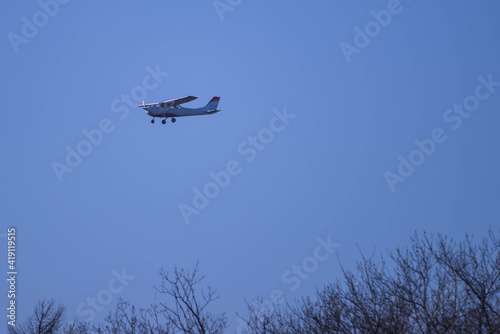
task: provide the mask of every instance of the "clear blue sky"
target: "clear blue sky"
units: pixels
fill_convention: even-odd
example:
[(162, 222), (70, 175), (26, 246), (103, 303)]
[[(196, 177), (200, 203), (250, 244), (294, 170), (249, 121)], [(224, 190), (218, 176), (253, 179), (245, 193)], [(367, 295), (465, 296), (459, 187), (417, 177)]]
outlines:
[[(479, 76), (500, 83), (500, 29), (498, 1), (402, 1), (398, 4), (386, 0), (360, 4), (349, 1), (245, 1), (219, 16), (211, 1), (69, 1), (45, 22), (38, 2), (10, 2), (1, 14), (3, 69), (0, 77), (4, 120), (0, 123), (3, 161), (1, 165), (2, 185), (1, 234), (11, 225), (18, 229), (18, 315), (22, 320), (40, 298), (52, 297), (68, 306), (68, 316), (86, 320), (76, 308), (108, 287), (114, 269), (135, 276), (102, 312), (96, 312), (96, 321), (101, 320), (120, 296), (139, 306), (146, 306), (154, 299), (153, 285), (159, 283), (158, 269), (191, 268), (198, 259), (209, 284), (218, 289), (221, 297), (212, 310), (227, 312), (233, 329), (237, 326), (235, 312), (245, 313), (244, 301), (260, 296), (268, 299), (273, 288), (283, 291), (289, 299), (312, 293), (316, 287), (340, 277), (340, 264), (351, 268), (359, 257), (357, 245), (365, 252), (388, 250), (407, 243), (415, 229), (461, 237), (466, 233), (482, 237), (490, 226), (498, 228), (500, 193), (498, 145), (500, 141), (500, 86), (479, 87)], [(220, 113), (205, 117), (179, 118), (175, 124), (152, 123), (141, 108), (126, 108), (120, 97), (139, 92), (149, 68), (169, 73), (156, 88), (147, 91), (146, 102), (156, 102), (193, 94), (200, 98), (186, 106), (203, 106), (214, 96), (221, 96)], [(224, 170), (229, 161), (236, 161), (241, 171), (186, 225), (178, 206), (182, 203), (193, 206), (194, 191), (211, 182), (210, 172)], [(400, 155), (407, 160), (416, 148), (415, 140), (427, 140), (435, 129), (441, 129), (446, 141), (436, 144), (432, 154), (402, 183), (397, 181), (392, 192), (385, 175), (387, 171), (397, 175)], [(81, 131), (96, 129), (104, 118), (112, 129), (82, 162), (59, 180), (52, 163), (66, 164), (67, 147), (74, 149), (86, 138)], [(340, 244), (330, 258), (319, 263), (294, 291), (282, 276), (314, 254), (319, 237)], [(282, 113), (284, 109), (294, 116), (250, 162), (242, 151), (251, 147), (249, 136), (267, 136), (274, 109)], [(391, 20), (370, 30), (370, 43), (346, 59), (340, 44), (355, 47), (355, 26), (363, 30), (375, 18), (369, 13), (389, 7), (393, 10)], [(448, 108), (466, 101), (473, 110), (467, 118)], [(35, 19), (41, 27), (22, 41), (23, 26)], [(114, 112), (118, 106), (129, 112), (127, 116)], [(5, 258), (5, 235), (0, 239)], [(483, 100), (473, 98), (477, 88)]]

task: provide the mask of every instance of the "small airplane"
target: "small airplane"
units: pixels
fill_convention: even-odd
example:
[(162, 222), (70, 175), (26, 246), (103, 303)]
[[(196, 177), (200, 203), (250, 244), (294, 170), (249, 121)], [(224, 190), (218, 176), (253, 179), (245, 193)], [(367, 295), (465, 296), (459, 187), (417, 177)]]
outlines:
[(217, 107), (221, 97), (213, 97), (211, 101), (204, 107), (195, 109), (182, 107), (180, 105), (190, 102), (198, 98), (196, 97), (190, 96), (179, 98), (163, 102), (147, 104), (144, 103), (138, 106), (143, 108), (149, 116), (153, 117), (150, 123), (154, 123), (156, 117), (163, 118), (162, 123), (165, 124), (168, 117), (171, 117), (172, 124), (176, 122), (176, 117), (203, 115), (210, 115), (218, 112)]

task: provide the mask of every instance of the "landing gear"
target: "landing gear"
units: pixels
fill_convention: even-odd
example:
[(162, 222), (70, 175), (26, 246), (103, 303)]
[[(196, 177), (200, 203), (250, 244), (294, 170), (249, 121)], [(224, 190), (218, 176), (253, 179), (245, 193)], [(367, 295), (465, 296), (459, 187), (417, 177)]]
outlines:
[(172, 123), (175, 123), (176, 121), (175, 117), (174, 119), (173, 117), (171, 120)]
[(155, 122), (154, 117), (151, 121), (152, 124), (156, 123)]
[(162, 124), (166, 124), (166, 120), (164, 118), (162, 121)]

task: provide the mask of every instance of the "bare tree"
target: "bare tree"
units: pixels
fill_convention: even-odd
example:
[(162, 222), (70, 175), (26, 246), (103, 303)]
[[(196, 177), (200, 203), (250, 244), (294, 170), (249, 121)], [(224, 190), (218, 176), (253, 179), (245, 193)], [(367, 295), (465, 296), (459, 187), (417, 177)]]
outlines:
[[(488, 237), (477, 243), (469, 236), (458, 242), (441, 235), (433, 236), (415, 233), (408, 247), (400, 247), (389, 253), (388, 259), (362, 256), (355, 270), (351, 271), (343, 269), (343, 279), (327, 285), (312, 296), (270, 307), (261, 299), (254, 303), (247, 303), (249, 315), (246, 321), (246, 334), (319, 334), (404, 333), (448, 334), (470, 333), (500, 334), (500, 238), (490, 230)], [(154, 289), (163, 297), (160, 302), (139, 310), (121, 299), (101, 324), (93, 325), (76, 321), (65, 325), (63, 318), (65, 308), (52, 301), (40, 301), (26, 321), (9, 330), (11, 334), (194, 334), (222, 334), (228, 325), (225, 313), (214, 315), (207, 309), (219, 297), (211, 287), (199, 288), (204, 277), (198, 274), (198, 263), (192, 272), (176, 269), (171, 273), (160, 270), (161, 285)]]
[(178, 330), (182, 333), (195, 334), (217, 334), (222, 333), (227, 326), (227, 319), (225, 314), (214, 315), (206, 309), (213, 302), (219, 298), (215, 290), (210, 287), (202, 289), (198, 292), (196, 289), (199, 284), (205, 277), (198, 274), (198, 269), (199, 263), (197, 263), (194, 269), (191, 273), (182, 269), (175, 268), (173, 273), (170, 274), (163, 269), (159, 270), (162, 281), (160, 287), (154, 288), (160, 293), (166, 295), (168, 301), (159, 303), (169, 322)]
[(67, 323), (62, 331), (62, 333), (67, 334), (89, 334), (93, 332), (91, 329), (93, 327), (89, 324), (91, 323), (75, 321), (72, 323)]
[(169, 325), (166, 319), (159, 313), (157, 305), (153, 305), (147, 309), (141, 309), (138, 313), (135, 307), (120, 298), (114, 310), (109, 312), (103, 323), (92, 326), (92, 331), (89, 330), (88, 333), (104, 334), (168, 334), (173, 332), (169, 330)]
[(94, 327), (95, 331), (100, 334), (116, 334), (120, 333), (127, 334), (134, 334), (139, 333), (139, 329), (140, 325), (138, 320), (136, 311), (134, 306), (132, 306), (127, 302), (122, 299), (120, 299), (115, 307), (114, 311), (109, 312), (104, 321), (104, 323)]
[(172, 326), (164, 316), (160, 310), (158, 304), (153, 304), (149, 308), (145, 309), (141, 309), (141, 328), (148, 334), (165, 334), (174, 333)]
[(75, 320), (71, 323), (65, 323), (63, 318), (65, 307), (56, 305), (54, 301), (39, 301), (32, 315), (24, 323), (9, 328), (10, 334), (147, 334), (172, 334), (176, 333), (205, 334), (221, 334), (227, 326), (227, 319), (225, 314), (214, 315), (208, 311), (209, 304), (218, 299), (216, 291), (209, 287), (198, 291), (198, 285), (205, 277), (198, 275), (198, 263), (191, 273), (176, 268), (172, 275), (163, 270), (159, 271), (162, 280), (159, 288), (155, 288), (157, 292), (167, 296), (166, 300), (152, 305), (148, 308), (137, 311), (135, 307), (122, 299), (119, 300), (114, 310), (110, 311), (103, 322), (98, 324), (92, 324)]
[(37, 303), (33, 312), (24, 323), (19, 324), (15, 327), (9, 326), (9, 332), (12, 334), (50, 334), (57, 333), (63, 326), (63, 318), (65, 310), (65, 307), (61, 305), (57, 305), (54, 300), (42, 300)]
[(367, 258), (363, 256), (355, 271), (344, 270), (344, 281), (330, 284), (317, 292), (315, 298), (306, 297), (284, 306), (263, 312), (259, 305), (248, 305), (249, 313), (247, 328), (248, 334), (365, 333), (500, 333), (500, 239), (490, 230), (489, 236), (476, 245), (469, 236), (464, 241), (456, 242), (440, 235), (436, 237), (415, 233), (409, 247), (397, 248), (395, 252), (389, 252), (390, 265), (386, 263), (383, 257), (376, 261), (373, 257)]
[(462, 326), (471, 332), (480, 333), (500, 333), (500, 241), (490, 229), (489, 238), (485, 239), (479, 244), (474, 244), (471, 237), (467, 235), (464, 241), (456, 242), (439, 235), (436, 247), (432, 248), (432, 253), (438, 263), (454, 277), (461, 296), (461, 304), (458, 308)]
[[(282, 331), (279, 333), (285, 333), (286, 331), (284, 326), (279, 327), (282, 322), (282, 317), (280, 305), (272, 305), (271, 309), (266, 309), (262, 298), (258, 298), (252, 303), (246, 302), (249, 311), (249, 315), (247, 319), (240, 317), (246, 324), (246, 331), (243, 333), (254, 334), (270, 334), (278, 332), (276, 331)], [(286, 325), (290, 325), (287, 322)]]

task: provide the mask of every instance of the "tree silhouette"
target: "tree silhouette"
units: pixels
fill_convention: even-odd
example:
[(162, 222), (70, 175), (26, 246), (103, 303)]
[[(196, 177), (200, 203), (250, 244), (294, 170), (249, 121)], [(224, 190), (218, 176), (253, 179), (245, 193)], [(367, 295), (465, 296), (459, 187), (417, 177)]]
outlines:
[(314, 298), (306, 297), (281, 307), (277, 305), (271, 310), (265, 312), (258, 306), (248, 305), (249, 315), (246, 321), (248, 334), (357, 333), (500, 333), (500, 241), (490, 229), (489, 236), (478, 244), (474, 244), (472, 238), (467, 236), (464, 241), (458, 242), (441, 235), (436, 237), (416, 234), (412, 237), (410, 246), (399, 248), (389, 253), (390, 271), (383, 256), (378, 260), (362, 256), (355, 271), (343, 270), (344, 281), (332, 283), (317, 291)]
[(61, 305), (56, 305), (55, 300), (42, 300), (37, 303), (33, 312), (24, 323), (20, 324), (17, 327), (9, 326), (9, 334), (29, 334), (33, 333), (40, 334), (48, 334), (57, 333), (63, 326), (63, 315), (65, 311), (65, 307)]
[[(343, 279), (335, 281), (316, 291), (315, 296), (307, 296), (281, 306), (265, 307), (262, 298), (253, 304), (247, 303), (249, 314), (245, 319), (246, 327), (242, 334), (299, 334), (424, 333), (428, 334), (447, 333), (481, 333), (500, 334), (500, 240), (490, 229), (488, 236), (476, 244), (470, 235), (458, 242), (441, 235), (435, 236), (415, 233), (408, 247), (400, 247), (379, 258), (362, 256), (354, 271), (343, 269)], [(172, 273), (160, 269), (161, 284), (155, 288), (160, 299), (148, 308), (139, 310), (121, 299), (102, 323), (93, 325), (79, 322), (65, 323), (63, 317), (65, 308), (52, 300), (38, 302), (32, 315), (15, 329), (9, 328), (11, 334), (50, 334), (54, 333), (73, 334), (172, 334), (179, 333), (202, 334), (220, 334), (227, 328), (227, 319), (225, 314), (214, 315), (208, 311), (209, 307), (218, 297), (216, 291), (209, 287), (199, 287), (205, 277), (198, 274), (198, 263), (191, 272), (176, 268)]]
[(155, 289), (161, 294), (166, 295), (169, 300), (160, 304), (169, 322), (178, 330), (182, 333), (196, 334), (216, 334), (223, 333), (227, 325), (227, 319), (225, 314), (215, 316), (206, 310), (211, 303), (219, 298), (215, 290), (210, 287), (201, 290), (197, 294), (196, 287), (206, 276), (199, 276), (198, 269), (199, 263), (197, 263), (192, 273), (176, 268), (172, 274), (170, 274), (162, 269), (160, 273), (162, 280), (161, 286)]

